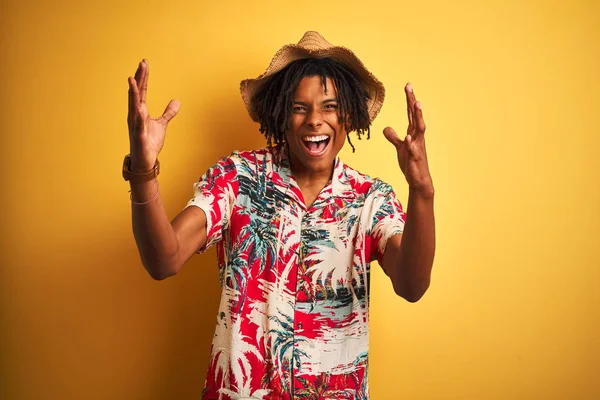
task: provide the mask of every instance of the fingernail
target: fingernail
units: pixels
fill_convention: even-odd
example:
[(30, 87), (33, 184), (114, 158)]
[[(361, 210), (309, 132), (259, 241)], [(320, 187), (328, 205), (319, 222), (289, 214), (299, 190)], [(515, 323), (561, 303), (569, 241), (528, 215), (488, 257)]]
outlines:
[(417, 101), (416, 103), (416, 107), (419, 109), (421, 109), (421, 105), (420, 102)]
[(413, 89), (411, 83), (408, 83), (407, 86), (410, 92), (413, 92)]

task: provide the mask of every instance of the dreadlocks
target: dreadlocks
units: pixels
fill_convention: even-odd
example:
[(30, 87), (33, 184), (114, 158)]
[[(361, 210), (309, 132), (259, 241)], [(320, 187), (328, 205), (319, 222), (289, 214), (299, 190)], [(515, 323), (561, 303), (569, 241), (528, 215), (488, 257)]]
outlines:
[(252, 103), (260, 122), (260, 132), (266, 137), (269, 147), (273, 144), (279, 145), (285, 142), (285, 132), (287, 128), (289, 116), (291, 112), (296, 90), (301, 80), (305, 77), (320, 76), (325, 91), (327, 91), (326, 79), (330, 78), (334, 82), (337, 92), (340, 120), (347, 128), (347, 138), (353, 152), (355, 151), (349, 133), (356, 130), (359, 140), (365, 132), (370, 139), (370, 121), (367, 106), (368, 94), (354, 74), (342, 64), (330, 58), (308, 58), (294, 61), (285, 68), (272, 76), (255, 94)]

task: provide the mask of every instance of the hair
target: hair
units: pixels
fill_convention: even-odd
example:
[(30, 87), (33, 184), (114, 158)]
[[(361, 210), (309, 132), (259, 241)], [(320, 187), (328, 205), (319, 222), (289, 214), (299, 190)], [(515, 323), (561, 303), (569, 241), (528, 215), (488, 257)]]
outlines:
[(341, 123), (347, 126), (347, 139), (354, 153), (355, 149), (350, 138), (350, 132), (356, 131), (359, 141), (366, 132), (368, 140), (370, 136), (370, 120), (367, 107), (368, 93), (353, 72), (343, 64), (330, 58), (309, 58), (294, 61), (285, 68), (272, 76), (260, 87), (253, 97), (251, 104), (258, 117), (260, 124), (260, 132), (266, 137), (268, 146), (285, 144), (285, 132), (288, 126), (288, 120), (291, 113), (295, 94), (301, 80), (305, 77), (320, 76), (325, 90), (327, 91), (327, 77), (332, 80), (337, 90), (339, 118)]

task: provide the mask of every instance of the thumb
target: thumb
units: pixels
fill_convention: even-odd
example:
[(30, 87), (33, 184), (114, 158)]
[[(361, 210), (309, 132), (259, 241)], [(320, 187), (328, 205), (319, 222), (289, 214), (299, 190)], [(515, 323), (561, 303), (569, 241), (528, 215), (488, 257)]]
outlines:
[(180, 108), (181, 104), (178, 100), (173, 99), (169, 103), (165, 109), (162, 116), (160, 118), (162, 123), (166, 125), (178, 112)]
[(383, 133), (387, 140), (391, 143), (397, 148), (401, 146), (402, 146), (403, 142), (393, 128), (389, 127), (386, 127), (383, 131)]

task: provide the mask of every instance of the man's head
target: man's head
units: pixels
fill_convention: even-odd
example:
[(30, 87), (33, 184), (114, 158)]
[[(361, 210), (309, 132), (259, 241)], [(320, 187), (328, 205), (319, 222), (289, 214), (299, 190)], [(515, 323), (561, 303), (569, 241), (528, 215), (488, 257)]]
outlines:
[[(284, 83), (288, 89), (296, 87), (302, 78), (306, 76), (327, 76), (333, 79), (344, 98), (348, 87), (359, 91), (361, 86), (367, 98), (366, 104), (369, 122), (375, 119), (382, 107), (385, 96), (385, 89), (382, 83), (369, 71), (358, 57), (348, 48), (334, 45), (325, 40), (317, 31), (307, 31), (298, 43), (285, 45), (277, 51), (265, 72), (256, 78), (244, 79), (239, 86), (242, 98), (252, 119), (257, 122), (262, 122), (255, 103), (258, 92), (263, 92), (263, 97), (266, 93), (265, 84), (276, 81), (275, 75), (279, 75), (280, 88)], [(368, 130), (367, 125), (361, 126), (356, 125), (353, 129), (361, 132)], [(272, 89), (278, 85), (271, 85)], [(313, 59), (310, 63), (308, 59)], [(344, 83), (349, 83), (343, 87)]]
[[(286, 141), (286, 132), (291, 128), (290, 123), (293, 118), (297, 122), (298, 113), (294, 112), (297, 91), (303, 79), (317, 77), (325, 94), (330, 94), (329, 99), (335, 99), (336, 114), (347, 135), (352, 131), (356, 131), (359, 138), (365, 133), (369, 134), (370, 119), (367, 108), (368, 94), (353, 73), (341, 63), (329, 58), (308, 58), (294, 61), (285, 68), (272, 76), (268, 81), (264, 83), (254, 97), (252, 103), (260, 123), (260, 130), (265, 136), (270, 144), (280, 144)], [(312, 109), (304, 108), (303, 113), (310, 113)], [(332, 108), (330, 103), (328, 110)]]
[(320, 170), (322, 165), (329, 163), (328, 169), (347, 138), (353, 148), (349, 133), (355, 130), (359, 138), (366, 133), (368, 139), (370, 125), (381, 109), (385, 95), (385, 87), (364, 65), (352, 51), (345, 47), (335, 46), (328, 42), (317, 32), (308, 31), (298, 43), (283, 46), (275, 55), (266, 71), (257, 78), (242, 80), (240, 87), (241, 95), (252, 119), (260, 124), (260, 130), (266, 137), (269, 145), (287, 143), (293, 164), (302, 164), (310, 171)]

